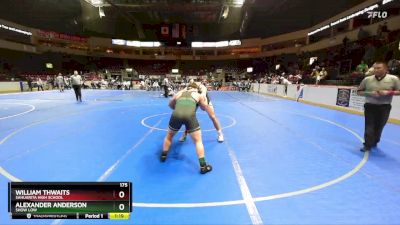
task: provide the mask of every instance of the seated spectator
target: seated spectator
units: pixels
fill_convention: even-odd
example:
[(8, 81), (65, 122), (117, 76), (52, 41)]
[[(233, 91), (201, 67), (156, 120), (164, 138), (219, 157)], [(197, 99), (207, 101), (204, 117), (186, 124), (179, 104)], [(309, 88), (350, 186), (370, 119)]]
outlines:
[(321, 76), (318, 70), (317, 69), (313, 69), (312, 74), (311, 72), (311, 76), (314, 80), (315, 78), (315, 84), (318, 85), (321, 79)]
[(400, 60), (392, 59), (388, 62), (388, 65), (389, 73), (393, 75), (400, 76)]
[(152, 86), (154, 91), (159, 91), (160, 89), (160, 87), (158, 81), (156, 81), (158, 80), (154, 81)]
[(364, 75), (368, 70), (368, 65), (363, 61), (365, 60), (361, 60), (361, 62), (356, 68), (356, 72), (360, 73)]
[(325, 68), (323, 66), (320, 72), (320, 80), (323, 80), (327, 78), (328, 76), (328, 74)]

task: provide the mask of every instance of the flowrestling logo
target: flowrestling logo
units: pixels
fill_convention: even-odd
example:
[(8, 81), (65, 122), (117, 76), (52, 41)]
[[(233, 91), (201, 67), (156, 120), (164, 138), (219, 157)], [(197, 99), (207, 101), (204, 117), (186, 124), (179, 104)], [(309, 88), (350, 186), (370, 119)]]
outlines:
[(388, 17), (388, 13), (385, 11), (371, 11), (367, 12), (368, 14), (368, 18), (375, 18), (384, 19)]

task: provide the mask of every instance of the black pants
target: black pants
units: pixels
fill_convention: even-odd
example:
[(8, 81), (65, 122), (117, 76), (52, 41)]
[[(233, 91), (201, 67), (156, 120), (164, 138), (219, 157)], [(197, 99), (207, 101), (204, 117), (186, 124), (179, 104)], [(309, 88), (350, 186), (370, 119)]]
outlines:
[(386, 104), (380, 105), (367, 103), (364, 105), (365, 113), (364, 111), (365, 117), (365, 129), (364, 136), (365, 142), (364, 144), (366, 148), (370, 148), (379, 143), (383, 129), (389, 118), (390, 110), (391, 110), (391, 106), (390, 104)]
[(168, 86), (166, 85), (164, 85), (164, 95), (166, 99), (168, 96)]
[(76, 100), (78, 101), (82, 101), (81, 89), (81, 85), (73, 85), (73, 88), (76, 96)]

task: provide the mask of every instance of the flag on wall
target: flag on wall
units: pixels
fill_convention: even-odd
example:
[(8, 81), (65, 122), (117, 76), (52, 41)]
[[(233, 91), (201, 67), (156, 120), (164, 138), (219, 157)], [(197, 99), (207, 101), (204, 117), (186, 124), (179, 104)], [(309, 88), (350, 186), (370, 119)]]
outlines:
[(161, 35), (164, 36), (169, 36), (169, 26), (167, 25), (162, 25), (161, 28)]
[(184, 25), (181, 25), (181, 37), (182, 39), (186, 39), (186, 31), (187, 33), (186, 29), (186, 25), (182, 24)]
[(172, 33), (172, 38), (179, 38), (179, 33), (180, 35), (179, 30), (179, 24), (173, 24)]

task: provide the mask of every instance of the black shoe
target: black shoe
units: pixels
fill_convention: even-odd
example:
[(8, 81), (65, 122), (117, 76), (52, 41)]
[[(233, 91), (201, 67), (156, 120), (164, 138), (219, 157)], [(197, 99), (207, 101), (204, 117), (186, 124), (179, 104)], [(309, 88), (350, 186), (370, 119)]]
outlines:
[(163, 162), (165, 162), (167, 158), (167, 154), (162, 153), (160, 157), (160, 161)]
[(359, 150), (362, 152), (367, 152), (371, 150), (370, 148), (364, 146), (364, 147)]
[(205, 165), (207, 166), (202, 166), (200, 169), (200, 173), (203, 174), (207, 173), (211, 171), (212, 171), (212, 166), (210, 165)]

